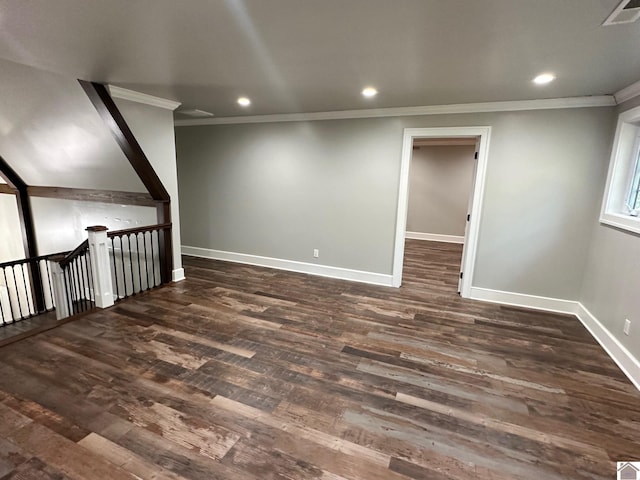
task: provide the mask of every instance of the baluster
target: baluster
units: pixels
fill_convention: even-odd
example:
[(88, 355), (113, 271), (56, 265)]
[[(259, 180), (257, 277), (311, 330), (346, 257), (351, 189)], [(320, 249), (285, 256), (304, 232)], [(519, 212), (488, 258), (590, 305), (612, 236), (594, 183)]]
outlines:
[(155, 265), (155, 259), (154, 244), (153, 239), (155, 230), (154, 230), (150, 232), (151, 253), (152, 264), (153, 280), (153, 287), (157, 286), (156, 272)]
[(9, 283), (7, 279), (6, 268), (10, 267), (6, 267), (2, 269), (5, 282), (5, 285), (7, 289), (7, 297), (8, 297), (10, 313), (9, 318), (9, 323), (12, 323), (14, 318), (15, 312), (14, 314), (15, 308), (13, 302), (11, 298), (11, 294), (10, 287)]
[[(92, 287), (91, 280), (91, 271), (89, 265), (90, 256), (87, 251), (83, 257), (84, 273), (86, 281), (86, 290), (88, 294), (88, 304), (90, 309), (95, 301), (95, 292)], [(93, 293), (93, 301), (91, 297)]]
[(113, 271), (113, 275), (115, 286), (116, 299), (117, 298), (119, 298), (119, 288), (118, 275), (116, 263), (116, 253), (114, 239), (112, 236), (111, 241), (111, 248), (113, 255), (113, 265), (114, 269)]
[(143, 246), (144, 250), (145, 272), (145, 277), (147, 281), (146, 291), (147, 290), (151, 288), (149, 280), (149, 272), (147, 254), (146, 233), (147, 232), (142, 232)]
[(45, 265), (45, 269), (47, 281), (49, 287), (49, 291), (51, 300), (51, 308), (47, 308), (47, 311), (51, 311), (55, 309), (55, 305), (53, 287), (53, 281), (51, 272), (49, 266), (49, 262), (45, 259), (43, 259), (44, 265)]
[(124, 289), (124, 293), (123, 298), (127, 296), (126, 277), (126, 273), (124, 256), (125, 256), (124, 250), (123, 237), (121, 234), (120, 236), (118, 236), (120, 242), (121, 254), (122, 272)]
[(139, 283), (139, 291), (141, 292), (143, 291), (142, 286), (141, 264), (140, 258), (139, 237), (139, 233), (137, 233), (136, 235), (135, 233), (136, 245), (136, 253), (138, 265)]
[(73, 293), (71, 287), (72, 287), (71, 274), (71, 270), (68, 265), (63, 271), (63, 277), (65, 286), (65, 290), (67, 299), (67, 307), (69, 316), (74, 314), (73, 303)]
[(80, 254), (74, 263), (76, 264), (76, 269), (78, 273), (78, 277), (80, 296), (80, 302), (82, 306), (82, 311), (87, 310), (87, 298), (85, 280), (84, 275), (83, 268), (83, 256)]
[(0, 321), (2, 322), (2, 326), (6, 324), (5, 319), (4, 309), (3, 306), (2, 298), (0, 295)]
[[(18, 314), (18, 318), (20, 319), (24, 318), (23, 315), (22, 303), (20, 298), (20, 294), (16, 277), (15, 269), (15, 265), (13, 265), (11, 271), (11, 272), (13, 279), (19, 311)], [(26, 289), (26, 284), (25, 287)]]
[(93, 302), (95, 306), (95, 297), (96, 293), (95, 286), (93, 278), (93, 268), (91, 256), (88, 250), (87, 250), (85, 263), (88, 267), (88, 281), (90, 290), (93, 292)]
[(134, 295), (135, 293), (135, 286), (134, 275), (133, 270), (134, 270), (133, 266), (132, 251), (131, 235), (130, 233), (127, 237), (129, 248), (129, 256), (130, 262), (129, 269), (131, 273), (132, 289), (132, 293), (130, 294)]
[[(29, 278), (29, 273), (25, 273), (25, 268), (28, 272), (30, 261), (29, 264), (23, 263), (19, 265), (20, 270), (23, 280), (25, 287), (25, 300), (27, 311), (27, 315), (22, 315), (22, 319), (29, 318), (33, 316), (32, 312), (35, 312), (34, 299), (31, 295), (31, 290), (27, 281), (28, 276)], [(30, 281), (34, 281), (32, 278)]]
[(71, 275), (72, 294), (73, 314), (77, 313), (80, 304), (78, 294), (79, 296), (79, 292), (76, 261), (75, 259), (69, 264)]

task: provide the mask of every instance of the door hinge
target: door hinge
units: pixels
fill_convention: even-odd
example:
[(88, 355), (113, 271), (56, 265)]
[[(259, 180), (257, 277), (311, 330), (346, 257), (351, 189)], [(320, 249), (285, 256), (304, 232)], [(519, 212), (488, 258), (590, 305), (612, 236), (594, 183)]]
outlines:
[(460, 272), (460, 279), (463, 279), (463, 272)]
[(467, 222), (471, 221), (470, 220), (470, 214), (468, 214), (467, 217)]
[(474, 159), (476, 159), (477, 161), (478, 157), (478, 152), (475, 152)]

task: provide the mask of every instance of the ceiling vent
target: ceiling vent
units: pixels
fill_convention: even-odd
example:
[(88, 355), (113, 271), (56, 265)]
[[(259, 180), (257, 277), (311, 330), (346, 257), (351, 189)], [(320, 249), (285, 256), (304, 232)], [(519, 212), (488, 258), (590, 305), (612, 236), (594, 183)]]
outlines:
[(623, 24), (631, 23), (637, 21), (640, 17), (640, 0), (623, 0), (607, 18), (602, 25), (605, 26)]

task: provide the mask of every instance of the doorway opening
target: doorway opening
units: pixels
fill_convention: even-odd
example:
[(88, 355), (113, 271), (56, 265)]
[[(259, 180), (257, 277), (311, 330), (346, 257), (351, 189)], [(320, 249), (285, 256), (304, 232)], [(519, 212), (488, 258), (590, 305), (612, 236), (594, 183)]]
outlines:
[(461, 296), (469, 298), (472, 283), (482, 206), (489, 142), (491, 127), (483, 126), (477, 127), (417, 128), (408, 128), (404, 130), (398, 204), (393, 270), (393, 286), (397, 287), (401, 286), (409, 200), (409, 189), (411, 162), (414, 144), (427, 143), (438, 138), (440, 143), (455, 142), (476, 142), (476, 157), (468, 206), (468, 212), (463, 239), (463, 245), (459, 289)]

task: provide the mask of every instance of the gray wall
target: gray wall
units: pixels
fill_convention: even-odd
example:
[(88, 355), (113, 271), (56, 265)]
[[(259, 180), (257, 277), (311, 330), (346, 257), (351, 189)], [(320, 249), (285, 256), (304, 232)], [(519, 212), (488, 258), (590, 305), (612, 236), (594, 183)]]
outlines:
[(176, 128), (183, 245), (294, 260), (312, 262), (312, 248), (320, 248), (318, 263), (391, 275), (393, 254), (402, 136), (404, 127), (492, 126), (483, 215), (481, 219), (474, 286), (572, 300), (579, 298), (593, 220), (600, 200), (593, 193), (602, 187), (615, 119), (613, 107), (580, 109), (304, 122), (186, 127)]
[(469, 197), (473, 180), (475, 147), (467, 145), (451, 145), (447, 146), (421, 146), (413, 150), (410, 171), (407, 231), (412, 232), (459, 236), (464, 236)]
[[(157, 107), (121, 99), (115, 99), (116, 104), (153, 167), (171, 198), (171, 205), (173, 253), (173, 261), (174, 279), (182, 276), (182, 262), (180, 248), (181, 243), (180, 228), (180, 216), (175, 143), (173, 112), (169, 110)], [(154, 224), (158, 221), (154, 219), (150, 224)]]
[(177, 128), (178, 168), (184, 245), (314, 263), (313, 249), (318, 248), (321, 254), (316, 263), (359, 270), (387, 273), (391, 272), (399, 162), (398, 127), (390, 129), (388, 120), (265, 124)]
[[(640, 236), (631, 232), (616, 229), (598, 222), (598, 210), (592, 224), (592, 242), (587, 262), (583, 288), (580, 301), (636, 358), (640, 358), (640, 305), (637, 300), (640, 289)], [(602, 179), (594, 193), (601, 203), (606, 179), (604, 174)], [(640, 99), (637, 98), (620, 106), (619, 113), (640, 104)], [(623, 335), (624, 319), (629, 319), (632, 323), (630, 335)], [(610, 156), (610, 149), (607, 155), (607, 164)]]

